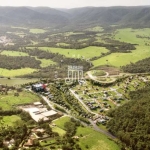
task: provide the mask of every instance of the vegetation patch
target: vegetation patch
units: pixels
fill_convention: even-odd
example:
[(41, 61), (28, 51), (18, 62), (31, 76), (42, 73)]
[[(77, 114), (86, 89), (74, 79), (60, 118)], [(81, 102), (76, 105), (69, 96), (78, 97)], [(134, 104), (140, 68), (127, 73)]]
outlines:
[(43, 29), (30, 29), (30, 32), (36, 34), (41, 33), (45, 33), (47, 31)]
[(65, 130), (65, 126), (64, 128), (65, 123), (70, 121), (70, 117), (65, 116), (63, 117), (62, 117), (58, 119), (53, 121), (53, 123), (54, 123), (60, 128), (64, 130)]
[(27, 68), (17, 69), (11, 70), (0, 68), (0, 76), (7, 77), (14, 77), (28, 74), (32, 73), (38, 69)]
[(14, 109), (18, 106), (16, 105), (20, 105), (34, 102), (42, 100), (38, 97), (38, 96), (30, 92), (24, 91), (23, 91), (17, 94), (20, 96), (15, 96), (15, 91), (10, 91), (12, 92), (7, 92), (7, 96), (6, 93), (2, 93), (1, 91), (0, 98), (0, 105), (3, 110), (7, 110)]
[(7, 51), (5, 50), (1, 52), (1, 55), (14, 56), (29, 56), (27, 53), (14, 51)]
[[(120, 148), (117, 144), (116, 145), (114, 141), (108, 139), (107, 136), (104, 135), (100, 133), (95, 131), (92, 129), (88, 127), (79, 127), (77, 128), (77, 132), (76, 134), (79, 138), (79, 144), (81, 148), (81, 149), (85, 150), (83, 149), (96, 150), (120, 150)], [(100, 147), (98, 146), (100, 143)], [(99, 148), (101, 149), (98, 149)]]
[(21, 121), (21, 118), (17, 115), (12, 115), (10, 116), (3, 116), (2, 119), (3, 124), (6, 126), (6, 125), (11, 126), (15, 126), (15, 125), (17, 121)]

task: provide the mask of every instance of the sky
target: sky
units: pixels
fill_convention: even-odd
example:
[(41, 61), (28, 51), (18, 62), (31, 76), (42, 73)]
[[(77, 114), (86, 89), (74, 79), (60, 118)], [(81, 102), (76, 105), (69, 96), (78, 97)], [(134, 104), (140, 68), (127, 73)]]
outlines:
[(74, 8), (78, 7), (95, 6), (97, 7), (102, 6), (135, 6), (146, 5), (150, 5), (150, 0), (0, 0), (0, 6), (31, 6), (35, 7), (40, 6), (45, 6), (55, 8)]

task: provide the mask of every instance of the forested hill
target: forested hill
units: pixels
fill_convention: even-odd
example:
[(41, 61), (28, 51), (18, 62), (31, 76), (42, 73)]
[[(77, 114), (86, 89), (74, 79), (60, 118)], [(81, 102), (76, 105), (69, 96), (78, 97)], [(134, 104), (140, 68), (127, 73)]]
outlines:
[(135, 92), (131, 92), (130, 95), (131, 101), (124, 105), (109, 113), (112, 118), (108, 124), (107, 126), (110, 132), (117, 136), (122, 142), (126, 144), (126, 146), (130, 147), (130, 150), (150, 150), (150, 85), (143, 89)]
[(29, 7), (0, 7), (0, 24), (3, 25), (7, 25), (26, 26), (49, 27), (77, 27), (81, 26), (100, 25), (117, 25), (132, 26), (136, 26), (140, 27), (145, 26), (149, 27), (150, 23), (150, 6), (141, 6), (136, 7), (87, 7), (83, 8), (67, 9), (54, 9), (47, 7), (35, 7), (37, 8)]
[(135, 63), (131, 63), (128, 65), (122, 67), (122, 68), (124, 72), (135, 73), (146, 73), (150, 72), (150, 57), (139, 61)]

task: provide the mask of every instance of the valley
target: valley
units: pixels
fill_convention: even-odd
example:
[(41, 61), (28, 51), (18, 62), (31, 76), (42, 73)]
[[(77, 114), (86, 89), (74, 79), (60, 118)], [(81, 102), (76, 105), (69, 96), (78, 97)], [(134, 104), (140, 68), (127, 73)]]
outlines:
[[(10, 7), (3, 10), (8, 9), (8, 13), (0, 16), (9, 19), (0, 24), (0, 132), (0, 150), (6, 149), (17, 150), (31, 149), (32, 150), (112, 150), (147, 150), (150, 148), (149, 137), (149, 126), (148, 115), (150, 110), (148, 100), (149, 96), (150, 76), (150, 32), (149, 23), (145, 16), (136, 20), (138, 13), (142, 13), (148, 7), (135, 7), (134, 11), (127, 7), (105, 8), (106, 14), (102, 16), (99, 12), (100, 8), (81, 8), (62, 11), (49, 8), (31, 8), (24, 7), (14, 9)], [(142, 132), (142, 116), (139, 122), (134, 112), (138, 115), (147, 116), (143, 120), (144, 132)], [(11, 11), (17, 18), (18, 22), (14, 23), (14, 19), (9, 16)], [(94, 11), (85, 17), (86, 12)], [(30, 13), (34, 14), (31, 22)], [(115, 12), (119, 13), (116, 19)], [(120, 10), (125, 10), (119, 15)], [(143, 111), (140, 111), (140, 104)], [(39, 19), (38, 15), (43, 16)], [(129, 109), (131, 114), (127, 113)], [(105, 11), (102, 8), (101, 12)], [(29, 13), (25, 14), (26, 10)], [(100, 16), (96, 17), (98, 13)]]

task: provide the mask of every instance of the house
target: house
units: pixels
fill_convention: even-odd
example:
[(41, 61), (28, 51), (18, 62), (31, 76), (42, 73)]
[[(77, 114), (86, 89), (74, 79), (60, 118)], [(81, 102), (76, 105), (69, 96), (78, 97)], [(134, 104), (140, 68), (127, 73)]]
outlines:
[(32, 86), (32, 90), (36, 92), (42, 92), (46, 90), (46, 85), (44, 84), (38, 83), (40, 84), (33, 84)]

